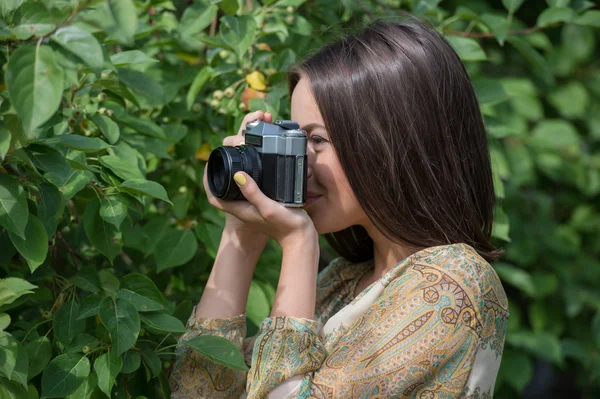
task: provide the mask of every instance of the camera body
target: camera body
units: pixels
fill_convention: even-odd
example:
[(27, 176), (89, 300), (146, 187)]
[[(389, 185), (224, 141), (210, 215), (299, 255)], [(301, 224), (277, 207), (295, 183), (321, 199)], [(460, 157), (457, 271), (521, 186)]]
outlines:
[(307, 136), (305, 131), (300, 129), (298, 123), (288, 120), (278, 120), (273, 124), (258, 120), (247, 123), (242, 133), (245, 138), (245, 144), (240, 146), (225, 146), (219, 147), (212, 151), (207, 164), (209, 187), (214, 196), (222, 199), (239, 200), (245, 199), (237, 186), (233, 181), (233, 175), (238, 171), (244, 171), (252, 177), (265, 195), (287, 207), (303, 207), (306, 201), (307, 159)]

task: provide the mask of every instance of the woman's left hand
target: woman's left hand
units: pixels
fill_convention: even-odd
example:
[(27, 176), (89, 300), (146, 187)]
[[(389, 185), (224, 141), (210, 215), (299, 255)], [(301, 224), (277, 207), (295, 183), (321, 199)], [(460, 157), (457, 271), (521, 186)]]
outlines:
[(233, 178), (247, 201), (233, 201), (223, 200), (210, 196), (209, 203), (219, 209), (233, 215), (245, 223), (252, 224), (259, 231), (272, 238), (278, 242), (283, 249), (288, 244), (292, 245), (294, 240), (303, 237), (317, 237), (317, 233), (313, 223), (309, 216), (303, 209), (286, 207), (266, 196), (251, 177), (244, 172), (237, 172)]

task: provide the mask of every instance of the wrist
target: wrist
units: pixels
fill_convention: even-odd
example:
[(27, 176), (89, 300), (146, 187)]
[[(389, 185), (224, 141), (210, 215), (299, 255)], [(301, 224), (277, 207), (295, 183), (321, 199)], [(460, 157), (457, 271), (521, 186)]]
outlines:
[(299, 248), (319, 247), (318, 234), (313, 230), (308, 230), (297, 233), (291, 234), (284, 239), (279, 242), (283, 252), (289, 251), (293, 251)]

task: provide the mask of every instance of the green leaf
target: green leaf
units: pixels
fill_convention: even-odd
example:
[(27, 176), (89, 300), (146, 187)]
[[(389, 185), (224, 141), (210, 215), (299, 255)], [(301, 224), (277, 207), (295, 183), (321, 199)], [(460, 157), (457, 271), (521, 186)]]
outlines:
[(107, 196), (101, 199), (101, 206), (99, 212), (100, 216), (108, 223), (113, 224), (118, 230), (125, 219), (127, 215), (128, 210), (127, 205), (116, 196)]
[(59, 222), (63, 214), (65, 206), (65, 201), (59, 190), (53, 185), (44, 181), (39, 187), (39, 193), (41, 201), (37, 203), (37, 213), (38, 217), (45, 227), (48, 237), (53, 237)]
[(10, 148), (11, 138), (12, 138), (11, 133), (7, 128), (3, 126), (2, 122), (0, 120), (0, 160), (4, 160), (6, 155), (8, 152)]
[(0, 4), (0, 14), (3, 18), (7, 18), (10, 14), (21, 6), (21, 4), (26, 0), (3, 0)]
[(573, 125), (567, 121), (558, 119), (547, 119), (538, 123), (533, 130), (530, 140), (531, 145), (543, 150), (552, 151), (559, 151), (563, 149), (570, 149), (577, 152), (581, 143), (581, 139), (577, 131)]
[(102, 345), (104, 345), (104, 343), (95, 337), (90, 335), (86, 333), (82, 333), (75, 337), (67, 349), (65, 353), (86, 353), (97, 348)]
[(55, 42), (65, 49), (81, 59), (86, 64), (98, 75), (99, 75), (103, 67), (104, 60), (102, 48), (94, 36), (90, 33), (76, 26), (67, 26), (58, 29), (49, 37)]
[(560, 87), (551, 93), (548, 97), (549, 102), (555, 107), (559, 114), (568, 119), (580, 119), (585, 117), (587, 109), (590, 104), (590, 98), (586, 89), (580, 82), (572, 81), (564, 86)]
[(517, 11), (524, 1), (525, 0), (502, 0), (502, 3), (507, 10), (508, 10), (510, 14), (514, 14)]
[(116, 298), (117, 292), (120, 286), (120, 282), (108, 269), (103, 269), (98, 272), (98, 276), (100, 281), (100, 286), (107, 296), (108, 295), (113, 298)]
[(18, 347), (18, 353), (16, 363), (14, 368), (10, 379), (20, 384), (26, 389), (27, 388), (28, 374), (29, 362), (27, 353), (25, 349), (21, 343), (17, 341)]
[(522, 392), (525, 387), (530, 382), (533, 375), (533, 370), (534, 370), (532, 358), (521, 352), (518, 352), (510, 349), (506, 349), (502, 355), (501, 367), (499, 375), (502, 375), (503, 379), (518, 392)]
[[(27, 390), (26, 390), (15, 382), (2, 378), (0, 378), (0, 397), (4, 399), (25, 399), (29, 397)], [(0, 2), (0, 8), (2, 3)]]
[(16, 234), (22, 238), (25, 238), (25, 231), (28, 223), (29, 213), (25, 193), (22, 187), (17, 180), (9, 176), (0, 173), (0, 226), (4, 227), (9, 232)]
[(597, 312), (592, 321), (592, 333), (594, 342), (597, 347), (600, 348), (600, 312)]
[(48, 235), (42, 222), (34, 215), (30, 214), (25, 231), (24, 238), (22, 238), (11, 232), (9, 232), (9, 236), (14, 246), (26, 260), (29, 266), (31, 272), (35, 271), (44, 261), (46, 258), (48, 250)]
[(49, 363), (52, 355), (52, 347), (49, 339), (43, 335), (39, 337), (35, 338), (25, 346), (29, 361), (28, 374), (29, 379), (33, 378), (43, 371), (48, 363)]
[(207, 335), (201, 335), (184, 342), (184, 345), (190, 347), (214, 362), (238, 370), (247, 371), (248, 369), (242, 354), (234, 344), (229, 340), (222, 337)]
[(114, 300), (110, 297), (105, 297), (101, 303), (99, 309), (99, 317), (103, 324), (109, 332), (115, 356), (119, 356), (126, 351), (135, 345), (140, 331), (140, 320), (139, 315), (134, 306), (126, 300), (118, 298)]
[(502, 281), (519, 289), (529, 296), (534, 298), (536, 294), (535, 285), (530, 274), (526, 271), (517, 267), (501, 262), (495, 262), (493, 266)]
[(82, 302), (80, 306), (79, 313), (77, 317), (80, 320), (97, 315), (99, 311), (99, 308), (101, 300), (98, 296), (94, 295), (88, 295)]
[(552, 362), (561, 367), (563, 360), (563, 356), (560, 343), (557, 337), (547, 332), (542, 332), (536, 333), (529, 331), (519, 331), (507, 335), (506, 340), (510, 345), (525, 349), (537, 357)]
[(86, 234), (91, 243), (97, 250), (108, 258), (112, 262), (121, 249), (123, 244), (122, 239), (122, 235), (114, 225), (106, 222), (99, 214), (101, 203), (96, 199), (88, 203), (84, 212), (84, 226)]
[[(134, 65), (154, 63), (159, 61), (150, 57), (143, 52), (139, 50), (130, 50), (121, 52), (111, 55), (110, 60), (113, 65), (117, 67), (121, 67), (125, 66)], [(193, 6), (189, 6), (186, 10), (192, 7)]]
[(158, 312), (151, 312), (149, 313), (144, 313), (140, 315), (142, 322), (146, 325), (156, 330), (164, 332), (172, 333), (182, 333), (188, 331), (180, 320), (174, 317), (164, 313)]
[(153, 377), (157, 377), (161, 374), (162, 364), (161, 360), (159, 357), (152, 349), (147, 346), (142, 346), (142, 354), (144, 362), (146, 368), (147, 382)]
[(129, 350), (122, 355), (123, 365), (121, 372), (124, 373), (131, 373), (135, 371), (140, 367), (141, 363), (141, 358), (139, 353), (133, 350)]
[(573, 23), (580, 25), (596, 27), (600, 27), (600, 10), (591, 10), (587, 11), (580, 16), (574, 19)]
[(83, 384), (78, 387), (73, 393), (64, 399), (91, 399), (94, 392), (97, 386), (97, 379), (96, 374), (92, 372), (88, 376)]
[(123, 182), (119, 187), (128, 192), (135, 194), (147, 196), (152, 198), (156, 198), (172, 204), (168, 197), (167, 193), (163, 186), (156, 182), (148, 180), (140, 179), (130, 179)]
[(54, 51), (48, 46), (44, 45), (38, 46), (26, 45), (20, 47), (11, 54), (6, 73), (6, 81), (12, 104), (15, 108), (23, 124), (24, 133), (31, 138), (34, 130), (48, 120), (58, 110), (63, 89), (63, 71), (57, 63)]
[(178, 27), (179, 34), (184, 37), (193, 36), (201, 32), (209, 26), (214, 18), (217, 16), (218, 8), (216, 5), (205, 2), (197, 1), (186, 7)]
[(48, 142), (57, 143), (69, 148), (85, 152), (96, 152), (111, 147), (110, 145), (101, 139), (96, 137), (87, 137), (74, 134), (64, 134), (52, 139), (49, 139)]
[(496, 207), (494, 213), (494, 222), (492, 232), (493, 237), (499, 238), (505, 241), (511, 241), (510, 236), (510, 225), (509, 220), (505, 213), (500, 207)]
[(9, 315), (5, 313), (0, 313), (0, 331), (2, 331), (4, 330), (10, 325), (11, 319)]
[(199, 72), (196, 76), (190, 87), (186, 96), (186, 103), (188, 111), (190, 111), (195, 100), (197, 95), (204, 84), (212, 77), (213, 69), (209, 66), (204, 66)]
[(553, 7), (545, 9), (538, 17), (537, 22), (537, 26), (543, 27), (557, 23), (562, 22), (569, 22), (575, 17), (575, 13), (572, 8), (566, 7)]
[(112, 397), (111, 392), (117, 376), (121, 371), (123, 364), (120, 356), (111, 356), (110, 350), (96, 359), (94, 363), (94, 370), (97, 376), (97, 383), (100, 390), (106, 394), (109, 398)]
[(138, 311), (151, 311), (162, 310), (164, 309), (165, 301), (163, 296), (151, 279), (141, 274), (136, 273), (132, 273), (123, 277), (122, 282), (122, 289), (118, 292), (129, 300), (135, 306)]
[(202, 222), (197, 224), (195, 231), (197, 237), (204, 246), (208, 255), (215, 259), (220, 243), (222, 232), (222, 228), (214, 224), (207, 222)]
[[(84, 266), (72, 279), (71, 277), (71, 282), (80, 289), (94, 293), (98, 293), (100, 290), (100, 282), (98, 276), (97, 271), (95, 266), (90, 265), (88, 266)], [(81, 308), (80, 311), (81, 314)]]
[(13, 277), (8, 277), (10, 278), (0, 279), (0, 306), (7, 305), (13, 303), (17, 299), (26, 294), (33, 293), (33, 289), (39, 288), (22, 279)]
[(47, 398), (63, 397), (71, 394), (76, 391), (79, 386), (85, 382), (90, 372), (90, 364), (88, 358), (79, 354), (62, 354), (52, 360), (45, 369), (42, 378), (42, 395)]
[(454, 48), (463, 61), (482, 61), (488, 59), (484, 51), (476, 40), (469, 38), (462, 37), (456, 36), (446, 36), (446, 38)]
[(509, 23), (506, 18), (497, 15), (487, 14), (483, 14), (481, 17), (482, 21), (491, 29), (500, 45), (502, 46), (506, 37), (508, 33)]
[(151, 106), (157, 107), (164, 103), (165, 99), (165, 94), (161, 85), (147, 75), (136, 70), (125, 68), (118, 68), (118, 76), (119, 80), (136, 93), (144, 97), (149, 101)]
[(113, 26), (111, 28), (112, 33), (111, 36), (115, 38), (121, 44), (132, 46), (134, 43), (134, 36), (136, 31), (138, 19), (134, 2), (131, 0), (107, 0), (109, 10), (114, 22)]
[(91, 180), (94, 174), (88, 171), (78, 170), (72, 170), (72, 171), (68, 178), (63, 180), (57, 178), (53, 175), (46, 175), (47, 180), (56, 186), (57, 186), (60, 192), (62, 192), (63, 196), (65, 200), (69, 200), (85, 187)]
[(249, 16), (225, 16), (221, 18), (220, 31), (220, 35), (224, 42), (236, 53), (237, 56), (240, 61), (254, 41), (255, 36), (258, 31), (257, 25), (253, 17)]
[(100, 164), (108, 168), (119, 177), (125, 180), (136, 179), (146, 179), (143, 175), (136, 164), (126, 161), (121, 158), (117, 156), (112, 155), (108, 155), (99, 158)]
[(511, 36), (506, 39), (506, 41), (512, 44), (533, 67), (532, 71), (536, 75), (540, 77), (547, 86), (552, 86), (556, 83), (552, 71), (545, 58), (538, 53), (534, 48), (521, 37)]
[(90, 118), (98, 127), (109, 143), (113, 146), (119, 140), (120, 134), (119, 126), (110, 118), (107, 116), (99, 114), (95, 114)]
[(270, 313), (270, 305), (266, 295), (260, 284), (253, 280), (251, 283), (246, 309), (247, 319), (251, 321), (256, 325), (259, 325)]
[(14, 369), (17, 362), (18, 353), (19, 349), (18, 341), (10, 334), (4, 331), (0, 331), (0, 375), (9, 379), (11, 378)]
[(191, 260), (197, 251), (197, 241), (192, 232), (188, 230), (170, 230), (157, 244), (155, 254), (157, 265), (157, 272), (160, 272), (166, 269), (182, 265)]
[(78, 335), (85, 331), (85, 321), (78, 319), (80, 312), (80, 307), (78, 302), (74, 299), (65, 303), (56, 311), (53, 322), (53, 326), (55, 337), (61, 342), (64, 347), (68, 347), (72, 340)]
[(138, 312), (147, 312), (161, 310), (165, 310), (163, 305), (148, 298), (130, 290), (126, 289), (119, 289), (117, 292), (117, 297), (124, 299), (132, 303)]
[(68, 161), (63, 154), (53, 148), (39, 144), (31, 144), (24, 149), (34, 165), (38, 168), (52, 175), (58, 179), (63, 180), (68, 178), (72, 172), (72, 169)]

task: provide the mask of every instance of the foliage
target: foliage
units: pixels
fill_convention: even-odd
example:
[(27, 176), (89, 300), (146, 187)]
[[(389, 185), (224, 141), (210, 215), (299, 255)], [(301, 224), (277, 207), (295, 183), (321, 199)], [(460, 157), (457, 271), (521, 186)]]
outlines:
[[(173, 359), (172, 349), (204, 287), (219, 244), (225, 217), (208, 204), (202, 187), (203, 171), (209, 152), (235, 131), (247, 110), (271, 110), (277, 118), (290, 118), (285, 72), (292, 63), (320, 45), (379, 16), (397, 15), (400, 8), (429, 19), (450, 41), (465, 62), (477, 92), (488, 130), (498, 199), (494, 236), (508, 252), (495, 266), (509, 294), (511, 319), (495, 396), (516, 397), (532, 379), (537, 360), (553, 365), (554, 375), (573, 375), (577, 391), (593, 398), (600, 392), (600, 277), (600, 151), (600, 69), (596, 58), (600, 12), (584, 0), (549, 0), (545, 3), (503, 0), (501, 5), (491, 1), (375, 0), (333, 2), (324, 0), (172, 0), (45, 0), (9, 0), (0, 2), (0, 62), (5, 72), (0, 85), (0, 397), (20, 398), (51, 397), (169, 397), (167, 378)], [(247, 307), (248, 334), (253, 336), (260, 321), (269, 314), (278, 277), (279, 249), (270, 242), (257, 267)], [(208, 338), (191, 340), (189, 346), (224, 364), (243, 369), (245, 365), (228, 341)], [(334, 255), (324, 247), (323, 263)]]

